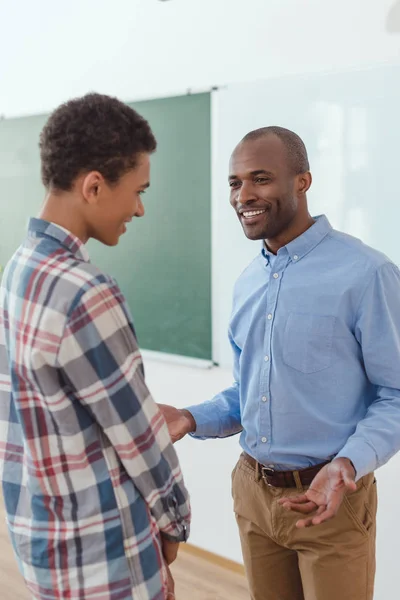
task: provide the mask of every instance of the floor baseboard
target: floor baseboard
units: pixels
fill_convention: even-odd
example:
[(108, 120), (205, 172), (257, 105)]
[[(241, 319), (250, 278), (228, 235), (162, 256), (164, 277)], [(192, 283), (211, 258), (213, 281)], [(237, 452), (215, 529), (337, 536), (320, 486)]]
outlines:
[(244, 576), (245, 574), (244, 566), (239, 563), (203, 549), (188, 543), (184, 543), (180, 545), (180, 552), (184, 552), (202, 559), (214, 564), (218, 565), (226, 569), (234, 572)]

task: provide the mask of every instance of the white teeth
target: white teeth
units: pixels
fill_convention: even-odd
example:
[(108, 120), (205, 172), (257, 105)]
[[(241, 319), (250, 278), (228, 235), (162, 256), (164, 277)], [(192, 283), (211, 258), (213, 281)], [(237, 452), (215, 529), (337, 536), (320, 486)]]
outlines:
[(248, 218), (251, 217), (256, 216), (265, 212), (265, 210), (259, 210), (257, 211), (247, 211), (242, 213), (244, 217)]

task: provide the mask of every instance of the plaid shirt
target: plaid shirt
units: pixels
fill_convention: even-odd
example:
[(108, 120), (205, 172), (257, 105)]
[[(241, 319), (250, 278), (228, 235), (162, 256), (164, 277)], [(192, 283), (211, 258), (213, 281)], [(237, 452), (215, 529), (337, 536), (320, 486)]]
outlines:
[(142, 362), (126, 303), (115, 281), (90, 264), (86, 249), (80, 241), (62, 228), (37, 219), (31, 219), (28, 237), (7, 266), (2, 283), (0, 301), (0, 469), (9, 530), (21, 571), (32, 595), (39, 600), (68, 599), (85, 600), (161, 600), (165, 598), (165, 571), (159, 533), (172, 540), (185, 540), (189, 528), (190, 508), (178, 461), (163, 418), (145, 385)]

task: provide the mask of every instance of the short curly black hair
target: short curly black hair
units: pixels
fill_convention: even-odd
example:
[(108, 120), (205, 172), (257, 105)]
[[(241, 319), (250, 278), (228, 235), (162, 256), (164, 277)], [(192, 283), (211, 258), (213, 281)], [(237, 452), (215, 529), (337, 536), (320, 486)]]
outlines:
[(41, 133), (39, 145), (40, 149), (42, 182), (46, 188), (61, 191), (69, 191), (79, 174), (95, 170), (99, 171), (110, 184), (115, 184), (123, 174), (135, 167), (138, 153), (154, 153), (157, 144), (148, 122), (133, 109), (116, 98), (96, 93), (91, 93), (79, 98), (73, 99), (63, 104), (52, 113)]

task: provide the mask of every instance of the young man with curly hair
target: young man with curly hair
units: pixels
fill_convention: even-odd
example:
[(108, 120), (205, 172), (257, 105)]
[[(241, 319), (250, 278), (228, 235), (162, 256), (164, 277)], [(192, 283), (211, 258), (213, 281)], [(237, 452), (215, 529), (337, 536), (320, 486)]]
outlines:
[(51, 115), (40, 136), (42, 179), (48, 193), (39, 218), (31, 219), (27, 236), (6, 267), (0, 291), (0, 467), (9, 531), (21, 571), (33, 598), (44, 600), (67, 598), (85, 600), (172, 600), (174, 585), (168, 566), (176, 556), (179, 543), (187, 539), (190, 516), (188, 496), (163, 416), (146, 388), (142, 363), (129, 310), (116, 282), (90, 263), (85, 243), (92, 237), (109, 246), (116, 245), (132, 218), (145, 215), (141, 196), (149, 185), (150, 157), (157, 145), (148, 123), (132, 109), (116, 99), (95, 93), (63, 104)]

